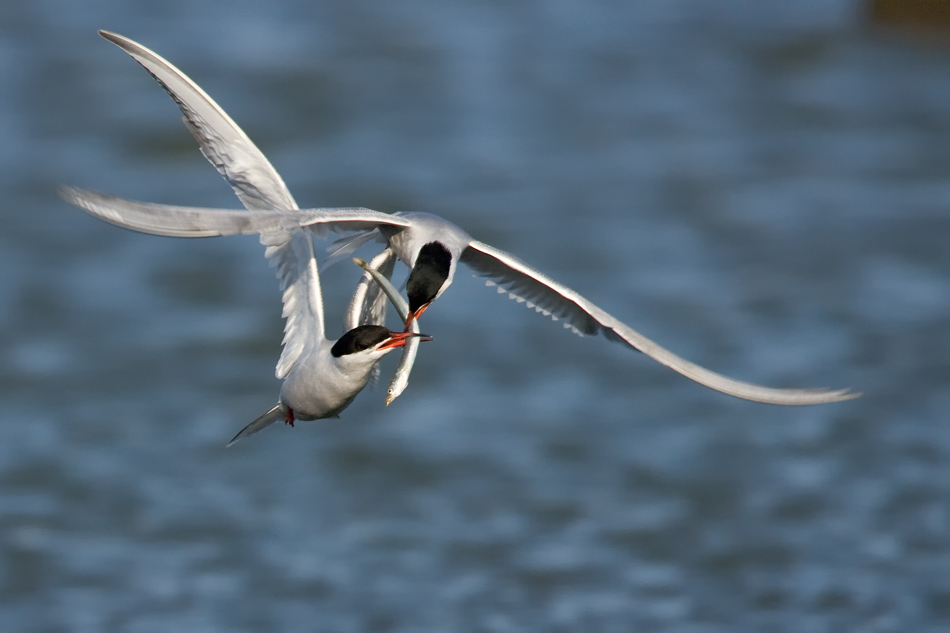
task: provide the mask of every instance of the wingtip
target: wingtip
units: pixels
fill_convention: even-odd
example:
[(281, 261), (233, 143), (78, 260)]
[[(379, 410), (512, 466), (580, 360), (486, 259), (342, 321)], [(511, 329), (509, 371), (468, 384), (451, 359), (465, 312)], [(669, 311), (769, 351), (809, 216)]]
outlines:
[(844, 401), (856, 399), (863, 396), (865, 394), (862, 392), (856, 392), (849, 389), (844, 389), (833, 392), (837, 397), (836, 401)]
[(76, 188), (69, 185), (60, 184), (56, 188), (56, 192), (59, 197), (66, 201), (71, 203), (75, 196)]
[(835, 390), (828, 390), (823, 392), (819, 392), (818, 396), (823, 397), (823, 401), (817, 403), (828, 403), (841, 402), (855, 399), (862, 396), (863, 392), (855, 392), (848, 388)]
[(58, 196), (66, 202), (79, 208), (95, 216), (111, 221), (107, 218), (103, 217), (102, 213), (96, 209), (95, 198), (102, 198), (102, 195), (91, 191), (68, 185), (60, 185), (57, 189)]
[(798, 405), (805, 406), (810, 405), (831, 404), (855, 399), (865, 394), (861, 392), (854, 392), (849, 389), (839, 390), (789, 390), (777, 397), (768, 397), (760, 399), (755, 397), (745, 397), (747, 399), (768, 404), (789, 405)]
[(80, 203), (86, 198), (93, 196), (103, 195), (95, 192), (70, 185), (62, 184), (56, 188), (57, 195), (64, 200), (70, 203), (78, 206), (82, 206)]
[(130, 55), (141, 54), (146, 52), (154, 54), (148, 49), (129, 38), (114, 32), (101, 29), (97, 31), (101, 37), (114, 44)]
[(113, 43), (117, 43), (125, 38), (116, 33), (103, 29), (99, 29), (97, 32), (99, 36)]

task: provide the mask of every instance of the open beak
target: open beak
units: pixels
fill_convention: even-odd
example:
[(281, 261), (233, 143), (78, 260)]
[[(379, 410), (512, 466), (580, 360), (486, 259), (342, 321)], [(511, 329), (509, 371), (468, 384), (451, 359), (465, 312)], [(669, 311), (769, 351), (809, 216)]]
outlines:
[(423, 334), (419, 334), (411, 332), (392, 332), (391, 337), (382, 344), (377, 350), (385, 350), (404, 346), (410, 337), (419, 337), (419, 341), (429, 341), (433, 340), (433, 337)]
[(405, 331), (408, 332), (409, 328), (413, 321), (418, 319), (424, 312), (429, 306), (432, 303), (430, 302), (419, 307), (416, 311), (409, 314), (406, 320), (405, 327)]

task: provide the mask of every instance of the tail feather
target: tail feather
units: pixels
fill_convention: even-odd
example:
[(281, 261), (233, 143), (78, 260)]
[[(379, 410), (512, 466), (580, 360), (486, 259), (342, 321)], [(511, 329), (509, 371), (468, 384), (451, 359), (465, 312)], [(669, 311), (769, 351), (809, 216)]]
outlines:
[(287, 408), (281, 403), (278, 404), (243, 428), (225, 447), (230, 447), (240, 440), (246, 437), (256, 433), (277, 421), (285, 419), (288, 412)]

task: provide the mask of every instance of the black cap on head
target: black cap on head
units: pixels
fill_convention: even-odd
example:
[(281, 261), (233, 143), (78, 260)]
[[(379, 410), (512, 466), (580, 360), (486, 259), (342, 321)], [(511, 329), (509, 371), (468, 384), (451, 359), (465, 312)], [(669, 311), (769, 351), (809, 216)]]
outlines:
[(422, 306), (432, 301), (447, 280), (451, 265), (451, 253), (441, 242), (431, 242), (424, 245), (420, 250), (412, 270), (408, 278), (406, 288), (410, 313), (414, 313)]
[(382, 326), (374, 325), (363, 325), (350, 330), (341, 336), (331, 349), (331, 356), (338, 357), (355, 353), (369, 349), (390, 338), (391, 334), (390, 330)]

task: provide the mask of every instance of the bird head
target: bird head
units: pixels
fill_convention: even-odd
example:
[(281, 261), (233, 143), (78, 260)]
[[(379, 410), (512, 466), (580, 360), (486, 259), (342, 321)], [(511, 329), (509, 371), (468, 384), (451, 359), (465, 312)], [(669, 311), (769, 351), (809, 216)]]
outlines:
[(421, 341), (428, 341), (433, 339), (427, 335), (408, 332), (393, 332), (383, 326), (373, 325), (363, 325), (350, 330), (340, 337), (331, 348), (331, 355), (336, 358), (341, 358), (345, 357), (356, 358), (368, 357), (377, 360), (394, 349), (404, 346), (411, 337), (419, 337)]
[(409, 315), (406, 321), (406, 330), (414, 319), (418, 319), (425, 310), (451, 283), (452, 255), (448, 248), (437, 240), (426, 244), (421, 247), (407, 281), (406, 286), (409, 309)]

